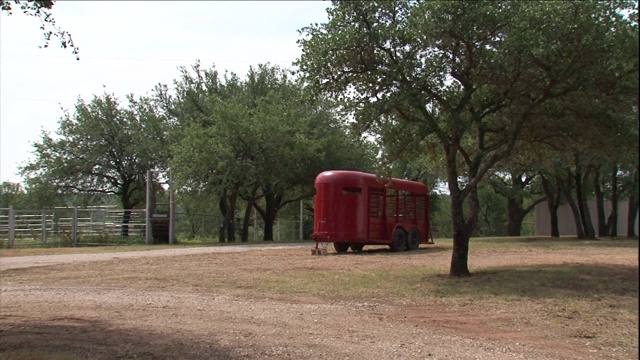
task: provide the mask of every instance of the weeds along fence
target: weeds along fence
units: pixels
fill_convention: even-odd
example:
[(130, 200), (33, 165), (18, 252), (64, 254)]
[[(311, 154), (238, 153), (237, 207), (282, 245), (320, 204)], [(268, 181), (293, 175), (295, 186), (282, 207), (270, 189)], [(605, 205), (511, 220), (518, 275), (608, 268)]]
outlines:
[[(220, 215), (176, 213), (176, 232), (179, 243), (219, 243), (219, 238), (220, 228), (224, 219)], [(304, 222), (301, 237), (300, 220), (278, 220), (274, 222), (273, 231), (273, 236), (275, 241), (299, 241), (303, 239), (309, 239), (312, 231), (313, 222)], [(265, 226), (263, 220), (252, 217), (249, 222), (248, 233), (248, 241), (262, 241), (264, 237)], [(236, 241), (240, 242), (243, 223), (242, 218), (236, 218), (234, 224), (236, 232)]]
[[(17, 210), (10, 208), (0, 208), (0, 248), (25, 247), (48, 247), (146, 244), (146, 213), (144, 209), (125, 210), (114, 207), (91, 207), (85, 208), (69, 207), (40, 210)], [(191, 243), (208, 244), (218, 243), (222, 219), (221, 215), (176, 213), (175, 218), (176, 243)], [(285, 242), (309, 239), (313, 224), (308, 222), (303, 223), (302, 233), (300, 221), (279, 220), (274, 223), (273, 232), (274, 240)], [(252, 218), (249, 224), (248, 233), (248, 241), (262, 241), (264, 237), (264, 221)], [(237, 218), (235, 222), (236, 234), (236, 242), (241, 242), (242, 219)]]
[(58, 208), (42, 210), (17, 210), (10, 208), (0, 208), (0, 247), (74, 246), (113, 245), (140, 243), (144, 243), (145, 237), (145, 211), (136, 209), (127, 211), (113, 207), (96, 207), (82, 208), (75, 207), (71, 208)]

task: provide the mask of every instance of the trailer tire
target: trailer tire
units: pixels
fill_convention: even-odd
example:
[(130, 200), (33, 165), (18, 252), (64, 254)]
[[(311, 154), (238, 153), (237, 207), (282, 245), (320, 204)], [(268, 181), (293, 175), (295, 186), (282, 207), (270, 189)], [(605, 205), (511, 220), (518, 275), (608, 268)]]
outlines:
[(347, 243), (342, 243), (334, 242), (333, 244), (334, 248), (337, 253), (346, 253), (349, 247), (349, 244)]
[(355, 252), (359, 252), (363, 250), (364, 244), (358, 243), (351, 243), (350, 246), (351, 250)]
[(408, 235), (407, 246), (407, 250), (409, 251), (418, 249), (421, 242), (421, 236), (420, 232), (418, 228), (414, 227), (415, 228), (412, 228)]
[(406, 233), (403, 228), (398, 227), (395, 231), (392, 243), (390, 244), (390, 248), (392, 252), (400, 252), (405, 250), (407, 245), (407, 237)]

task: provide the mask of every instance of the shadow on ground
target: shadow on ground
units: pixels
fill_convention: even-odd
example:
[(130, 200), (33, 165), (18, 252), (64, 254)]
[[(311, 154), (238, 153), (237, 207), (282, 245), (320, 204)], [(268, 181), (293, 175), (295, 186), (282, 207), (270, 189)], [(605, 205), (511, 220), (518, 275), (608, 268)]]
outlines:
[(233, 349), (225, 348), (212, 341), (200, 341), (192, 339), (177, 338), (171, 335), (151, 332), (144, 330), (115, 328), (111, 325), (102, 321), (68, 317), (40, 320), (29, 319), (12, 316), (3, 316), (0, 331), (0, 359), (57, 359), (61, 360), (72, 359), (165, 359), (178, 358), (201, 359), (227, 359), (242, 358), (242, 356), (234, 356)]
[(461, 278), (452, 278), (447, 275), (431, 275), (432, 279), (423, 279), (427, 281), (433, 281), (437, 283), (436, 292), (441, 295), (458, 295), (469, 296), (488, 295), (495, 296), (539, 298), (552, 298), (573, 297), (578, 298), (604, 296), (620, 296), (638, 299), (639, 285), (639, 271), (637, 266), (632, 266), (608, 264), (578, 264), (568, 263), (556, 265), (542, 265), (488, 269), (476, 272), (471, 277)]
[(594, 240), (580, 239), (573, 237), (562, 237), (558, 238), (544, 237), (496, 237), (494, 238), (472, 238), (470, 241), (473, 247), (473, 243), (494, 244), (506, 244), (525, 245), (528, 247), (546, 247), (569, 246), (573, 248), (582, 246), (587, 247), (599, 247), (630, 248), (637, 248), (639, 243), (637, 238), (619, 238), (615, 239), (609, 238), (603, 238)]
[(413, 256), (422, 255), (430, 253), (439, 253), (445, 251), (451, 252), (451, 248), (437, 245), (423, 245), (418, 249), (410, 251), (392, 252), (388, 246), (376, 245), (372, 246), (365, 246), (363, 250), (354, 252), (350, 250), (345, 253), (336, 253), (331, 245), (327, 249), (329, 255), (344, 256), (356, 256), (379, 255), (386, 254), (390, 256)]

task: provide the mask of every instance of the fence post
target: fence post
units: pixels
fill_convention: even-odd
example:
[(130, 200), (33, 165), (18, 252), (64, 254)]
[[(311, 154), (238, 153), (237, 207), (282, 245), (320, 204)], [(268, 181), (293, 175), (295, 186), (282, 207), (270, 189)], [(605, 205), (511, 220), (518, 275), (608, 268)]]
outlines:
[(277, 221), (277, 240), (280, 241), (280, 221)]
[(11, 204), (8, 209), (8, 247), (13, 249), (15, 237), (15, 223), (13, 206)]
[(172, 175), (169, 171), (169, 244), (174, 244), (175, 232), (175, 199), (174, 188), (172, 182)]
[(42, 210), (41, 215), (41, 236), (43, 244), (46, 243), (46, 211), (44, 210)]
[(151, 174), (151, 170), (147, 170), (146, 189), (146, 205), (145, 228), (145, 241), (146, 245), (152, 244), (152, 239), (151, 214), (151, 197), (152, 191)]
[(73, 210), (72, 231), (72, 246), (75, 247), (77, 246), (78, 234), (77, 235), (78, 225), (78, 207), (74, 206)]

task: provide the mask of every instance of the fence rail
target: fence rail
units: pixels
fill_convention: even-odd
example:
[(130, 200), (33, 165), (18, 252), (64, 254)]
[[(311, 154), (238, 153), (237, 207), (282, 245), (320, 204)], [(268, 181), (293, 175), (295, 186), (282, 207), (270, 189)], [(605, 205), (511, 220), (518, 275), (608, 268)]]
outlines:
[[(77, 207), (40, 210), (17, 210), (10, 208), (0, 208), (0, 248), (54, 246), (81, 246), (104, 245), (146, 244), (146, 211), (142, 209), (125, 210), (114, 207), (97, 207), (81, 208)], [(210, 243), (219, 242), (220, 228), (223, 220), (220, 215), (175, 213), (176, 234), (179, 242)], [(277, 220), (273, 226), (273, 238), (277, 241), (299, 241), (303, 233), (302, 223), (306, 239), (311, 233), (312, 223), (293, 220)], [(252, 218), (248, 228), (248, 241), (263, 241), (265, 225), (263, 221)], [(235, 224), (237, 241), (241, 240), (242, 221), (238, 217)], [(154, 219), (160, 215), (153, 215)]]
[(16, 210), (10, 208), (0, 208), (0, 247), (22, 247), (56, 245), (68, 246), (91, 245), (107, 245), (135, 241), (139, 238), (143, 240), (146, 229), (144, 210), (124, 210), (110, 207), (94, 208), (59, 208), (43, 210)]

